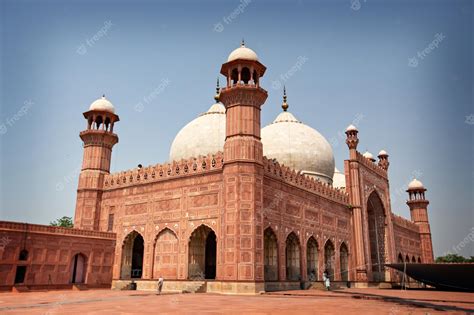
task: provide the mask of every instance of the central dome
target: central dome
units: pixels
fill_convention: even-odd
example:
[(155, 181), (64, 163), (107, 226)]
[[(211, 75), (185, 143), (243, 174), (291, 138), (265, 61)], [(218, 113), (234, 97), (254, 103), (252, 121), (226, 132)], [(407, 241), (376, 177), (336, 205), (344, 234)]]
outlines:
[(200, 155), (206, 155), (210, 153), (215, 153), (223, 150), (225, 138), (225, 124), (226, 120), (225, 115), (225, 108), (223, 104), (219, 102), (210, 107), (208, 111), (202, 114), (190, 122), (179, 131), (174, 140), (171, 146), (170, 153), (170, 161), (176, 160), (187, 159), (192, 157), (196, 157)]
[(278, 115), (276, 119), (272, 123), (261, 130), (261, 139), (263, 146), (264, 155), (268, 158), (275, 158), (279, 163), (299, 171), (307, 175), (312, 176), (328, 184), (332, 184), (335, 167), (333, 152), (331, 146), (323, 136), (316, 130), (304, 124), (293, 116), (290, 112), (284, 111)]

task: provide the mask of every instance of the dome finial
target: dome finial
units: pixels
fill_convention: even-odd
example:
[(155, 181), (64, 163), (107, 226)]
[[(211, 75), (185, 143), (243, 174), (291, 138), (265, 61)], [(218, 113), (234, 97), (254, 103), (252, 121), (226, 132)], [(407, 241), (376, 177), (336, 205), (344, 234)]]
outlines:
[(287, 103), (286, 87), (287, 86), (284, 86), (283, 97), (283, 102), (282, 107), (283, 111), (285, 111), (286, 112), (289, 106)]
[(241, 47), (245, 47), (245, 43), (244, 38), (242, 38), (241, 43)]
[(102, 96), (102, 98), (106, 99), (105, 98), (105, 92)]
[(216, 88), (216, 93), (214, 97), (215, 101), (218, 102), (219, 102), (220, 92), (219, 81), (219, 77), (217, 77)]

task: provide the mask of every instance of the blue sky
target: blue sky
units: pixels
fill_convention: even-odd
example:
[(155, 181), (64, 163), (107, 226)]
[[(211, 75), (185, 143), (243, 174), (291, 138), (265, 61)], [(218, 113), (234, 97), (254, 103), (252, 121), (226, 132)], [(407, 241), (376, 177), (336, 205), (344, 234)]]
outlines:
[(121, 120), (115, 127), (121, 141), (113, 150), (112, 171), (167, 161), (171, 142), (180, 128), (212, 104), (216, 77), (230, 52), (245, 38), (247, 46), (255, 50), (268, 69), (261, 83), (270, 93), (262, 112), (262, 124), (267, 125), (281, 110), (281, 83), (287, 86), (290, 111), (302, 121), (320, 131), (333, 145), (337, 167), (341, 170), (348, 153), (342, 134), (346, 126), (355, 120), (359, 120), (360, 151), (370, 150), (374, 155), (382, 148), (390, 154), (390, 180), (393, 212), (409, 218), (404, 189), (415, 173), (428, 189), (429, 212), (436, 256), (449, 251), (474, 256), (474, 199), (473, 134), (474, 126), (473, 89), (473, 6), (471, 1), (273, 1), (244, 0), (240, 1), (44, 1), (0, 0), (1, 47), (0, 180), (0, 219), (45, 223), (64, 215), (73, 216), (78, 172), (82, 158), (82, 144), (77, 134), (87, 126), (82, 114), (94, 100), (104, 93), (114, 104)]

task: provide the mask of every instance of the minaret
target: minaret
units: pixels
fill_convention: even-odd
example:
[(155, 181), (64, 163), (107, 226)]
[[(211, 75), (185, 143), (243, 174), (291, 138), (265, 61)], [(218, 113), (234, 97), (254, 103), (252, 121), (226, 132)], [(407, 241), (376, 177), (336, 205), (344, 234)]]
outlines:
[(111, 155), (113, 146), (118, 142), (118, 136), (113, 132), (114, 124), (119, 120), (119, 116), (115, 114), (113, 104), (107, 100), (104, 96), (92, 103), (88, 111), (83, 114), (87, 121), (87, 129), (80, 133), (80, 137), (84, 144), (83, 162), (79, 178), (74, 224), (75, 228), (94, 230), (99, 230), (101, 203), (104, 174), (109, 174), (110, 170)]
[(385, 150), (381, 150), (378, 155), (379, 160), (378, 165), (383, 169), (387, 172), (390, 164), (388, 159), (389, 155), (388, 154)]
[(226, 87), (220, 90), (220, 100), (226, 108), (226, 138), (224, 146), (224, 166), (223, 170), (225, 204), (221, 229), (222, 259), (216, 275), (219, 280), (236, 281), (236, 286), (241, 286), (243, 281), (248, 283), (244, 286), (253, 293), (263, 290), (264, 275), (263, 270), (264, 263), (262, 254), (263, 244), (263, 151), (260, 137), (261, 123), (260, 114), (261, 108), (267, 97), (267, 92), (260, 87), (260, 78), (264, 75), (266, 67), (258, 61), (257, 55), (242, 42), (241, 46), (233, 51), (229, 56), (227, 62), (222, 65), (221, 72), (227, 79)]
[(433, 263), (434, 259), (430, 227), (427, 209), (429, 202), (425, 197), (426, 190), (421, 181), (414, 179), (410, 183), (407, 190), (409, 197), (407, 204), (409, 206), (411, 215), (411, 220), (419, 227), (422, 255), (421, 257), (422, 263)]
[(349, 198), (352, 210), (354, 243), (354, 260), (356, 267), (354, 280), (364, 282), (368, 281), (368, 269), (366, 264), (366, 260), (364, 248), (364, 236), (362, 210), (362, 198), (361, 194), (362, 190), (360, 181), (359, 166), (357, 159), (357, 148), (359, 141), (357, 128), (351, 124), (346, 129), (346, 143), (349, 149), (349, 160), (345, 160), (346, 189), (349, 194)]

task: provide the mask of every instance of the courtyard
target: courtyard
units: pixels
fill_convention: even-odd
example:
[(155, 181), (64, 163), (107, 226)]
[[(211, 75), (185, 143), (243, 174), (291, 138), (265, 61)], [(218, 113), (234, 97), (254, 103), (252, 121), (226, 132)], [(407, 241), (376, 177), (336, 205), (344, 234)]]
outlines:
[(470, 293), (434, 291), (428, 290), (349, 289), (326, 292), (318, 290), (292, 291), (275, 292), (256, 296), (219, 295), (202, 293), (198, 294), (163, 294), (159, 296), (153, 292), (135, 291), (94, 290), (76, 291), (50, 291), (19, 293), (0, 293), (0, 314), (125, 314), (265, 314), (388, 314), (392, 315), (403, 314), (465, 314), (474, 313), (474, 294)]

